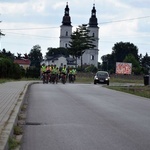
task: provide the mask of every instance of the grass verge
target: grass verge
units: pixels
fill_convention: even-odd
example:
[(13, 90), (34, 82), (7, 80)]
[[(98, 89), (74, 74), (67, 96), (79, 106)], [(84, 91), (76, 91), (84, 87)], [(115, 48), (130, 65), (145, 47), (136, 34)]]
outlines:
[(143, 97), (148, 98), (150, 98), (150, 86), (107, 86), (107, 88), (115, 90), (124, 92), (132, 94)]
[(17, 141), (15, 137), (10, 137), (8, 142), (9, 144), (9, 150), (14, 150), (16, 148), (20, 145), (20, 142)]
[(86, 77), (82, 76), (84, 77), (77, 77), (75, 82), (80, 83), (84, 83), (89, 84), (90, 83), (94, 83), (93, 80), (94, 79), (90, 77)]
[(0, 85), (2, 83), (14, 81), (11, 79), (6, 79), (0, 78)]

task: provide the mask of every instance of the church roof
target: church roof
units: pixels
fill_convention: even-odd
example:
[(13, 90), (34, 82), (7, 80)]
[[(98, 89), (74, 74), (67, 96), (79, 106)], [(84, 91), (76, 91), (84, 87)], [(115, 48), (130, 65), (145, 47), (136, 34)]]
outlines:
[(71, 26), (71, 17), (69, 15), (69, 9), (68, 4), (67, 2), (66, 6), (63, 18), (62, 22), (62, 26), (63, 25)]
[(98, 26), (96, 14), (95, 4), (94, 3), (93, 8), (91, 12), (91, 18), (89, 20), (89, 27), (98, 27), (97, 24)]

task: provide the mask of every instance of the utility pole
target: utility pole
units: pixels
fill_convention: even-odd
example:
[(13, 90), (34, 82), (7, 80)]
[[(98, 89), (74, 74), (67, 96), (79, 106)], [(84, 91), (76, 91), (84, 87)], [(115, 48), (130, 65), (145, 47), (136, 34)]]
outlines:
[(149, 81), (148, 85), (150, 85), (150, 66), (148, 64), (147, 66), (149, 70), (148, 69), (149, 77)]
[[(0, 30), (0, 51), (1, 49), (1, 37), (6, 35), (2, 33), (1, 28)], [(2, 22), (1, 20), (0, 23)]]
[(150, 67), (149, 69), (149, 86), (150, 84)]

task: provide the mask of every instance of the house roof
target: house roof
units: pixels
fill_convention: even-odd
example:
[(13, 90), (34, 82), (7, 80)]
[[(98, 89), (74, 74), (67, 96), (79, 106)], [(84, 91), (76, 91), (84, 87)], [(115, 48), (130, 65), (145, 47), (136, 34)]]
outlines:
[(67, 63), (67, 65), (76, 65), (76, 61), (75, 63), (76, 59), (69, 57), (63, 56), (65, 55), (59, 54), (61, 55), (48, 56), (46, 57), (46, 61), (52, 61), (59, 60), (60, 57), (64, 57), (66, 59)]
[(66, 61), (72, 62), (76, 61), (76, 59), (69, 57), (65, 58), (68, 60)]
[(58, 60), (58, 58), (62, 57), (66, 58), (64, 55), (60, 54), (61, 55), (48, 56), (47, 55), (46, 60)]
[(22, 65), (30, 65), (30, 60), (28, 59), (15, 59), (14, 62), (15, 63)]

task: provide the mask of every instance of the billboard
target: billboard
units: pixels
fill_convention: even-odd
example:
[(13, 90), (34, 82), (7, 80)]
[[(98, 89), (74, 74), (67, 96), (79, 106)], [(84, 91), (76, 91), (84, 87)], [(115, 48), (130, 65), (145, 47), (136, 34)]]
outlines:
[(131, 74), (132, 70), (132, 63), (128, 63), (116, 62), (116, 74)]

